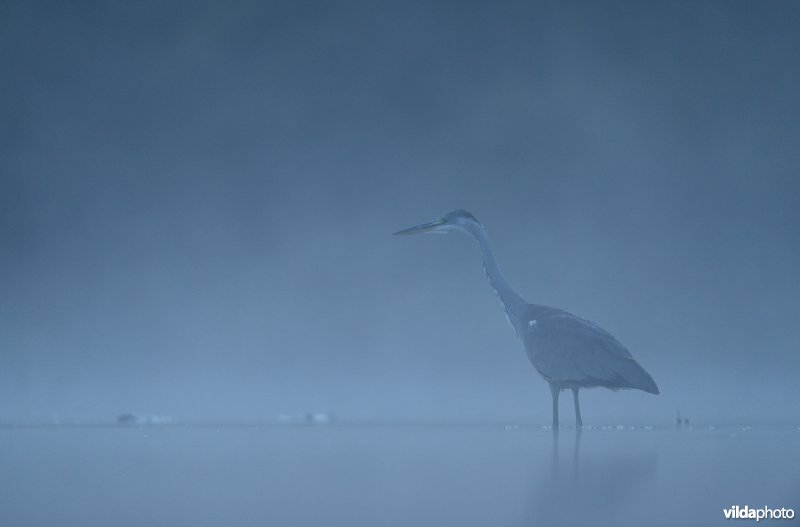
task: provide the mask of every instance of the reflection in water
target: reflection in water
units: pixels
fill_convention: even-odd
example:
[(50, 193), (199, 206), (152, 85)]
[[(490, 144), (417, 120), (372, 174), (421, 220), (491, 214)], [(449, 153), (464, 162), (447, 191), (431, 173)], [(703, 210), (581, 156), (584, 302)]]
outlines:
[[(730, 525), (721, 512), (735, 504), (758, 504), (799, 509), (800, 479), (799, 428), (682, 429), (589, 428), (580, 433), (567, 429), (558, 434), (532, 427), (385, 426), (217, 427), (127, 427), (108, 428), (0, 429), (0, 470), (14, 477), (0, 477), (0, 525), (55, 525), (70, 527), (163, 525), (169, 527), (214, 525), (303, 527), (308, 525), (429, 526), (599, 526)], [(40, 507), (41, 497), (48, 496), (48, 507)]]
[(574, 465), (574, 474), (576, 481), (579, 475), (580, 455), (580, 446), (581, 438), (583, 431), (583, 427), (576, 427), (575, 438), (573, 453)]
[(644, 496), (655, 483), (657, 472), (657, 453), (653, 450), (634, 450), (629, 443), (618, 445), (591, 441), (598, 438), (589, 431), (587, 439), (581, 428), (574, 431), (563, 431), (553, 430), (549, 473), (539, 478), (534, 485), (528, 521), (528, 525), (606, 525), (633, 524), (647, 519), (647, 511), (652, 509)]

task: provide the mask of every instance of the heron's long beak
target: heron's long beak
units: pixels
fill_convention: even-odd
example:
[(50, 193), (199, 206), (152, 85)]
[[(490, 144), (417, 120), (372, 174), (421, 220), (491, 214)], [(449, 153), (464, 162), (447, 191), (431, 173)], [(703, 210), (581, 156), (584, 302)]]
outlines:
[(422, 233), (429, 232), (433, 230), (444, 223), (444, 220), (438, 219), (433, 221), (425, 223), (412, 227), (395, 232), (394, 235), (409, 235)]

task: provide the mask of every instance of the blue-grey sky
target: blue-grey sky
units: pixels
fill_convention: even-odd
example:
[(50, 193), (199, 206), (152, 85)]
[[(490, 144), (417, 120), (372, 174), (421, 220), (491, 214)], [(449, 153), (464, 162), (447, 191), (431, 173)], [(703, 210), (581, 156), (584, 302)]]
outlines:
[(477, 248), (460, 235), (395, 239), (389, 234), (457, 207), (468, 209), (487, 226), (507, 278), (529, 301), (556, 306), (593, 320), (618, 337), (658, 382), (662, 395), (594, 390), (583, 396), (585, 422), (667, 422), (676, 410), (700, 420), (797, 420), (796, 384), (800, 367), (800, 183), (796, 174), (800, 161), (800, 31), (800, 5), (794, 2), (396, 2), (205, 2), (3, 2), (0, 12), (0, 420), (111, 419), (123, 411), (165, 414), (185, 419), (257, 419), (322, 409), (353, 418), (549, 420), (550, 392), (528, 362), (482, 274)]

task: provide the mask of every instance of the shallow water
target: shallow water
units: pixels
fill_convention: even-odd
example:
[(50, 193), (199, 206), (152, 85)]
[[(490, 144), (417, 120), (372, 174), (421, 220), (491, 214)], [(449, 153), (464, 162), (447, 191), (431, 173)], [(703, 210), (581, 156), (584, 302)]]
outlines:
[[(507, 426), (384, 426), (98, 427), (0, 429), (0, 526), (41, 526), (370, 525), (483, 525), (727, 525), (722, 509), (734, 505), (800, 508), (800, 431), (795, 427), (735, 427), (689, 430), (630, 428), (563, 430), (557, 435), (541, 427)], [(733, 524), (750, 524), (753, 520), (737, 520)], [(767, 523), (796, 524), (796, 520)]]

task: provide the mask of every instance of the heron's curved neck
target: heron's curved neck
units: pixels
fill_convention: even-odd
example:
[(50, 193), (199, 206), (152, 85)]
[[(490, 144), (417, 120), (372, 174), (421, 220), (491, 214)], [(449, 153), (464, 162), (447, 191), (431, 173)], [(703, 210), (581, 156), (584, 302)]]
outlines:
[(495, 258), (489, 238), (485, 228), (475, 225), (470, 225), (466, 227), (467, 232), (477, 241), (481, 251), (485, 272), (490, 284), (503, 304), (507, 312), (512, 319), (521, 314), (522, 309), (526, 304), (524, 298), (520, 295), (510, 286), (501, 272)]

